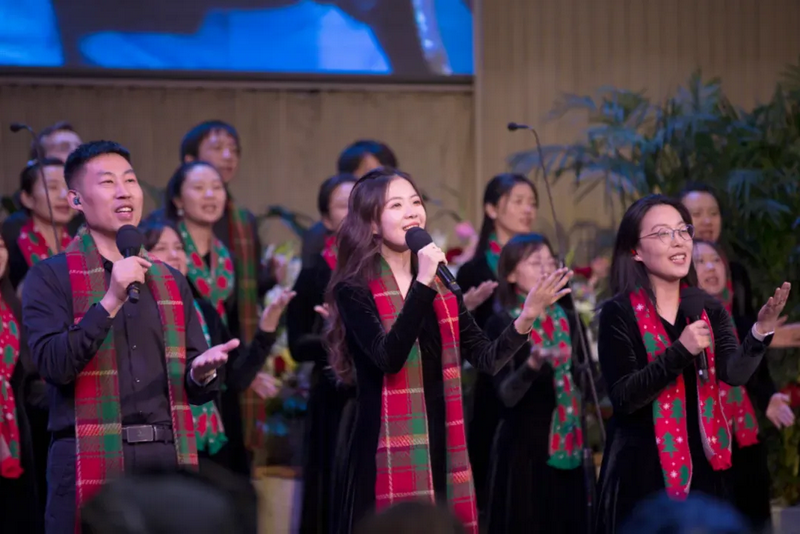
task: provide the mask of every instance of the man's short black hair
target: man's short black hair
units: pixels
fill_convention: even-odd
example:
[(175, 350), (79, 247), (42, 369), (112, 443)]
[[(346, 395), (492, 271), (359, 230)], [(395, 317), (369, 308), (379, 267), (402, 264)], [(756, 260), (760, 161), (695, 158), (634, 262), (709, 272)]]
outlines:
[(37, 136), (36, 141), (32, 141), (30, 149), (30, 159), (33, 160), (38, 158), (37, 149), (37, 143), (42, 143), (45, 138), (59, 131), (69, 131), (75, 133), (77, 133), (75, 129), (71, 123), (67, 121), (60, 121), (42, 129)]
[(32, 195), (32, 193), (36, 180), (40, 178), (39, 169), (54, 166), (64, 167), (64, 162), (57, 158), (44, 158), (40, 167), (38, 160), (30, 160), (20, 175), (20, 190)]
[(180, 162), (185, 162), (186, 157), (190, 156), (195, 159), (199, 159), (199, 150), (201, 143), (215, 131), (223, 131), (229, 134), (236, 142), (239, 152), (241, 152), (241, 146), (239, 136), (237, 130), (231, 125), (223, 121), (217, 120), (210, 120), (199, 124), (194, 127), (187, 132), (181, 142), (180, 155)]
[(380, 164), (385, 167), (398, 168), (397, 160), (395, 155), (387, 145), (381, 142), (372, 140), (358, 140), (343, 150), (339, 157), (337, 164), (337, 169), (339, 173), (354, 173), (367, 155), (371, 155), (375, 157)]
[(81, 145), (72, 152), (67, 159), (64, 170), (65, 178), (68, 188), (74, 189), (74, 183), (81, 173), (86, 164), (93, 159), (106, 154), (116, 154), (121, 156), (131, 164), (131, 156), (128, 150), (118, 143), (111, 141), (102, 140), (100, 141), (92, 141)]

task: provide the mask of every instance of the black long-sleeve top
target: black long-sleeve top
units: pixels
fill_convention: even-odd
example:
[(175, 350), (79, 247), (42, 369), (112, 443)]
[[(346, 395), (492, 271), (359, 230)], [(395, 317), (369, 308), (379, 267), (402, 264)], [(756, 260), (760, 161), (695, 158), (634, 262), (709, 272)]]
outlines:
[[(32, 359), (41, 375), (49, 385), (49, 428), (52, 433), (74, 429), (74, 380), (94, 356), (108, 333), (112, 328), (117, 358), (122, 425), (146, 424), (171, 426), (171, 418), (162, 323), (155, 299), (146, 284), (141, 284), (139, 303), (126, 302), (113, 319), (98, 302), (91, 306), (79, 323), (74, 323), (73, 297), (65, 254), (59, 254), (33, 266), (29, 272), (23, 295), (23, 321)], [(186, 336), (186, 371), (185, 384), (188, 400), (192, 404), (202, 404), (216, 398), (219, 380), (214, 379), (204, 386), (198, 385), (190, 376), (191, 362), (208, 348), (193, 303), (192, 292), (185, 278), (179, 272), (169, 268), (179, 287), (184, 309)], [(112, 263), (105, 260), (106, 284), (110, 282)]]
[[(423, 384), (428, 423), (431, 465), (434, 490), (440, 500), (446, 499), (446, 420), (441, 357), (442, 349), (438, 323), (433, 307), (437, 291), (415, 281), (409, 290), (397, 319), (388, 333), (383, 328), (374, 299), (368, 288), (340, 285), (335, 288), (336, 303), (346, 330), (346, 344), (355, 366), (357, 397), (356, 417), (349, 442), (349, 451), (342, 451), (348, 463), (343, 480), (336, 483), (336, 488), (346, 493), (333, 501), (343, 503), (343, 525), (339, 525), (340, 532), (347, 532), (354, 522), (374, 507), (375, 463), (381, 417), (381, 397), (384, 374), (398, 373), (403, 367), (415, 342), (419, 341), (423, 372)], [(458, 296), (461, 355), (480, 371), (493, 374), (503, 367), (527, 340), (529, 335), (518, 333), (512, 324), (494, 341), (488, 340)]]
[[(656, 360), (649, 362), (632, 306), (627, 296), (617, 296), (603, 306), (600, 316), (598, 343), (600, 364), (614, 410), (601, 471), (597, 532), (613, 532), (639, 501), (665, 487), (655, 436), (652, 405), (662, 391), (680, 376), (684, 378), (686, 391), (686, 424), (693, 467), (691, 489), (722, 497), (729, 491), (723, 472), (713, 471), (704, 455), (699, 426), (695, 357), (678, 340), (686, 324), (686, 318), (679, 312), (674, 325), (660, 319), (672, 343)], [(717, 379), (734, 386), (745, 384), (757, 369), (771, 340), (771, 335), (759, 342), (750, 332), (738, 344), (729, 315), (718, 302), (708, 297), (706, 308), (713, 332), (715, 345), (715, 370)]]

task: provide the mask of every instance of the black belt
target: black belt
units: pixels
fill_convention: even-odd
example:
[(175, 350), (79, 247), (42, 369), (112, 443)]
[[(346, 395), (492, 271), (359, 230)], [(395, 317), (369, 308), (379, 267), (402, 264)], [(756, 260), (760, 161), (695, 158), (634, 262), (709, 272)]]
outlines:
[[(174, 440), (172, 429), (168, 427), (149, 425), (131, 425), (122, 427), (121, 435), (124, 442), (129, 444), (157, 442), (173, 442)], [(75, 438), (75, 433), (74, 428), (70, 428), (59, 431), (53, 433), (53, 439)]]

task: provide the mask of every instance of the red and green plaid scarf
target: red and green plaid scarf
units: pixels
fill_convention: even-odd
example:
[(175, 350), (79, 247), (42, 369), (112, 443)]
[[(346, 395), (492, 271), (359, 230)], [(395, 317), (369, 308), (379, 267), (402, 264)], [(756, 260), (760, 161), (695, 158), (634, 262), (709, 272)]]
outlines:
[[(428, 425), (424, 393), (421, 352), (418, 341), (413, 347), (401, 371), (383, 376), (380, 429), (376, 457), (377, 472), (375, 490), (377, 512), (401, 501), (420, 499), (435, 502), (429, 446)], [(460, 370), (458, 306), (457, 298), (437, 280), (435, 287), (438, 293), (433, 303), (440, 330), (442, 345), (441, 357), (445, 397), (447, 468), (447, 498), (455, 514), (471, 534), (477, 534), (478, 530), (476, 502), (472, 474), (467, 451), (464, 424)], [(403, 307), (403, 299), (389, 265), (381, 258), (381, 276), (369, 283), (384, 329), (389, 332)]]
[[(535, 319), (531, 333), (531, 339), (534, 344), (547, 349), (558, 349), (559, 353), (550, 362), (554, 373), (553, 382), (556, 398), (556, 407), (553, 413), (549, 439), (549, 456), (548, 465), (560, 469), (573, 469), (579, 467), (582, 461), (583, 437), (581, 423), (581, 400), (580, 393), (574, 386), (572, 374), (572, 350), (569, 321), (561, 305), (555, 304), (547, 309), (545, 317)], [(519, 307), (512, 312), (514, 318), (520, 314), (526, 295), (518, 294)]]
[[(235, 265), (238, 315), (241, 343), (246, 344), (251, 342), (257, 331), (258, 321), (258, 300), (257, 273), (260, 251), (256, 250), (247, 209), (236, 206), (229, 194), (225, 213), (228, 218), (232, 254), (236, 259)], [(248, 387), (240, 396), (241, 408), (243, 412), (243, 425), (245, 444), (252, 451), (263, 447), (263, 433), (258, 430), (267, 421), (266, 402)]]
[(0, 364), (0, 477), (12, 479), (19, 478), (23, 472), (20, 454), (20, 438), (17, 420), (17, 413), (15, 397), (11, 385), (11, 379), (19, 358), (20, 338), (18, 323), (11, 309), (4, 300), (0, 297), (0, 319), (2, 323), (0, 331), (0, 342), (3, 352)]
[[(190, 405), (193, 418), (198, 451), (208, 451), (209, 455), (214, 455), (227, 443), (228, 439), (226, 435), (221, 415), (215, 402), (211, 401), (199, 406), (195, 405)], [(199, 318), (202, 330), (208, 346), (211, 347), (212, 343), (208, 326), (197, 300), (193, 300), (193, 304)]]
[[(20, 250), (26, 262), (29, 267), (57, 253), (50, 250), (44, 237), (35, 227), (33, 217), (31, 217), (21, 228), (17, 241)], [(66, 228), (62, 228), (60, 237), (62, 250), (66, 249), (72, 239), (69, 234)]]
[[(656, 440), (667, 493), (670, 498), (684, 501), (689, 495), (692, 475), (692, 464), (685, 413), (686, 391), (683, 376), (679, 375), (675, 382), (666, 387), (653, 403), (653, 412)], [(701, 438), (706, 456), (714, 471), (728, 469), (731, 465), (731, 446), (728, 425), (721, 408), (720, 394), (715, 374), (715, 359), (713, 333), (712, 329), (712, 342), (707, 352), (710, 375), (708, 382), (697, 379), (698, 406)], [(669, 337), (655, 308), (644, 289), (640, 289), (629, 296), (650, 362), (655, 361), (670, 345)], [(702, 319), (711, 327), (708, 317), (704, 310)]]
[(499, 256), (502, 250), (502, 246), (497, 239), (496, 233), (493, 232), (490, 236), (485, 254), (486, 259), (489, 266), (496, 278), (498, 271)]
[(230, 253), (221, 240), (213, 236), (211, 250), (211, 268), (206, 264), (203, 258), (199, 253), (195, 244), (184, 222), (182, 220), (178, 226), (187, 256), (187, 277), (202, 297), (211, 303), (225, 324), (227, 324), (227, 316), (225, 306), (226, 301), (234, 289), (234, 268)]
[(332, 234), (326, 238), (323, 249), (321, 253), (322, 256), (331, 270), (335, 269), (337, 262), (337, 251), (336, 234)]
[[(723, 411), (729, 426), (733, 431), (738, 447), (746, 447), (758, 443), (758, 436), (759, 428), (755, 411), (749, 395), (744, 386), (733, 386), (720, 382), (720, 395), (723, 400)], [(720, 296), (721, 301), (731, 318), (734, 334), (738, 337), (737, 329), (732, 315), (733, 301), (733, 291), (732, 282), (728, 280), (725, 288)]]
[[(95, 355), (78, 375), (75, 382), (76, 484), (76, 504), (78, 509), (99, 490), (106, 481), (124, 473), (123, 446), (117, 363), (113, 329), (111, 329)], [(146, 283), (156, 301), (163, 328), (165, 359), (174, 439), (178, 465), (185, 467), (196, 467), (198, 462), (191, 410), (188, 405), (185, 389), (186, 356), (184, 307), (179, 288), (167, 267), (155, 261), (147, 272)], [(91, 235), (84, 226), (68, 247), (66, 256), (72, 290), (74, 322), (78, 324), (92, 305), (100, 301), (107, 291), (104, 264)]]

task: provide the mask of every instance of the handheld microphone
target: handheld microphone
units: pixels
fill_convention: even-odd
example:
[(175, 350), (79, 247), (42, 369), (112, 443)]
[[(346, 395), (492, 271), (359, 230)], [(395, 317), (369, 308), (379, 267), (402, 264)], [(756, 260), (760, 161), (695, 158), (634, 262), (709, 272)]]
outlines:
[(43, 186), (44, 190), (50, 218), (51, 226), (55, 240), (57, 253), (61, 253), (61, 241), (58, 236), (55, 225), (51, 201), (49, 192), (49, 188), (45, 182), (43, 163), (44, 161), (44, 151), (36, 132), (27, 124), (16, 122), (12, 122), (9, 128), (11, 132), (16, 133), (22, 130), (27, 130), (32, 137), (34, 147), (36, 154), (36, 163), (38, 167), (39, 178)]
[[(126, 258), (134, 256), (138, 256), (144, 241), (143, 235), (138, 228), (132, 225), (124, 225), (118, 231), (116, 237), (116, 242), (118, 249), (122, 255)], [(140, 293), (139, 282), (132, 282), (127, 289), (129, 301), (134, 304), (138, 302)]]
[[(680, 309), (689, 320), (693, 322), (701, 320), (707, 298), (706, 293), (698, 288), (688, 287), (681, 290), (681, 296)], [(697, 357), (696, 364), (699, 376), (703, 382), (707, 382), (709, 378), (709, 374), (707, 353), (704, 349)]]
[[(410, 250), (416, 254), (424, 247), (433, 242), (432, 238), (429, 233), (422, 228), (418, 227), (413, 227), (407, 231), (405, 237), (406, 243)], [(454, 277), (444, 263), (439, 263), (437, 270), (437, 275), (450, 291), (460, 293), (461, 290)]]

